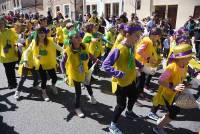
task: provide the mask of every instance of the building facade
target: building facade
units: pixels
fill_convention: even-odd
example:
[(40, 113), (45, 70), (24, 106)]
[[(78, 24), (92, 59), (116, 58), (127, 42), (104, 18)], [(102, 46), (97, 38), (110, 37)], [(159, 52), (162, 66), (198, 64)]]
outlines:
[(99, 15), (99, 16), (103, 16), (102, 15), (107, 18), (111, 17), (112, 16), (119, 16), (123, 11), (124, 4), (124, 0), (85, 0), (84, 4), (85, 6), (84, 11), (82, 12), (87, 13), (92, 13), (93, 10), (97, 10), (97, 11)]
[(50, 11), (51, 12), (53, 17), (56, 17), (56, 13), (58, 12), (61, 12), (63, 16), (66, 16), (66, 14), (69, 18), (74, 19), (79, 15), (77, 14), (83, 14), (83, 0), (43, 0), (44, 5), (44, 9), (43, 14), (46, 13), (48, 12), (46, 11)]
[(44, 15), (47, 15), (47, 11), (51, 11), (52, 14), (55, 18), (57, 11), (61, 12), (64, 16), (68, 15), (70, 18), (75, 19), (79, 14), (92, 13), (93, 10), (97, 10), (99, 16), (103, 16), (107, 18), (114, 16), (119, 16), (123, 12), (127, 12), (128, 17), (130, 18), (131, 14), (134, 13), (141, 19), (152, 15), (152, 13), (156, 12), (160, 18), (168, 18), (170, 22), (174, 28), (178, 28), (184, 25), (187, 20), (189, 16), (200, 17), (200, 0), (0, 0), (0, 13), (6, 13), (9, 11), (13, 11), (34, 12), (36, 11)]
[(8, 13), (10, 11), (17, 12), (26, 13), (33, 12), (31, 13), (36, 12), (42, 12), (44, 10), (43, 7), (43, 0), (1, 0), (0, 3), (0, 14), (4, 13)]
[(102, 14), (107, 18), (108, 18), (112, 16), (118, 16), (123, 12), (127, 12), (128, 17), (130, 18), (131, 14), (134, 13), (141, 19), (145, 18), (152, 15), (153, 12), (157, 13), (159, 17), (164, 18), (168, 18), (170, 22), (174, 28), (178, 28), (184, 25), (184, 24), (187, 20), (189, 16), (200, 17), (200, 0), (85, 0), (85, 4), (84, 13), (88, 12), (92, 13), (92, 10), (97, 10), (100, 17)]
[(0, 3), (0, 14), (4, 13), (8, 13), (10, 11), (16, 11), (21, 10), (22, 6), (21, 4), (21, 0), (1, 0)]
[(135, 12), (140, 19), (150, 16), (155, 12), (161, 18), (168, 18), (173, 27), (177, 29), (178, 28), (184, 25), (184, 23), (188, 20), (189, 16), (193, 16), (196, 18), (200, 17), (200, 0), (134, 0), (137, 2), (135, 2), (135, 6), (130, 6), (133, 5), (134, 5), (133, 3), (125, 4), (127, 6), (124, 8), (126, 12), (127, 10), (128, 15), (132, 14), (128, 11), (134, 11), (131, 9), (135, 8)]

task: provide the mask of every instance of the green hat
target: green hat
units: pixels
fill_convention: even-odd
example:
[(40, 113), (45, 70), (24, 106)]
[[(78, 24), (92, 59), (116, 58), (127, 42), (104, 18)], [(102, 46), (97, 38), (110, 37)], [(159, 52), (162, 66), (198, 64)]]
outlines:
[(79, 34), (79, 31), (75, 29), (71, 30), (73, 31), (68, 32), (68, 34), (67, 34), (69, 38), (64, 40), (64, 45), (69, 46), (67, 45), (71, 45), (71, 38), (76, 35)]
[(80, 32), (76, 29), (73, 30), (68, 33), (68, 37), (70, 38), (78, 34)]

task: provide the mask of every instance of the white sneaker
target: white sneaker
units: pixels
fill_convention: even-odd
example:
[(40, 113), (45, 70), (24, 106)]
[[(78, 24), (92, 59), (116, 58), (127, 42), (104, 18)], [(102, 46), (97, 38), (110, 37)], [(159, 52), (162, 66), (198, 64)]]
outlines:
[(54, 86), (56, 85), (52, 85), (51, 88), (53, 92), (54, 95), (57, 95), (58, 93), (58, 91), (56, 87)]
[(91, 96), (90, 99), (91, 104), (97, 104), (97, 100), (93, 97), (95, 96)]
[(14, 97), (15, 99), (19, 99), (20, 97), (20, 92), (19, 91), (15, 91)]
[(162, 120), (163, 122), (164, 117), (165, 119), (165, 114), (163, 117), (159, 118), (158, 119), (156, 123), (157, 123), (158, 126)]
[(196, 101), (197, 104), (200, 105), (200, 96)]
[(49, 96), (48, 98), (47, 94), (45, 90), (42, 91), (42, 96), (44, 100), (45, 101), (49, 101)]
[(75, 111), (77, 115), (81, 118), (83, 118), (85, 116), (83, 112), (82, 112), (80, 108), (76, 108)]
[(147, 116), (148, 117), (153, 120), (157, 121), (159, 118), (155, 113), (151, 112), (149, 112)]

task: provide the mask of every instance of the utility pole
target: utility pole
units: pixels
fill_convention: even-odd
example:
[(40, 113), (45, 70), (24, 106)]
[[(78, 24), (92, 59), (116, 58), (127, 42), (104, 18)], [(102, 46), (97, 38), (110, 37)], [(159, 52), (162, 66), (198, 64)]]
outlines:
[(77, 13), (76, 4), (76, 0), (74, 0), (74, 4), (75, 12), (75, 21), (77, 18)]
[(37, 12), (36, 9), (37, 4), (36, 6), (37, 3), (37, 0), (35, 0), (35, 12)]
[(135, 0), (135, 7), (134, 5), (135, 9), (135, 14), (136, 16), (137, 4), (137, 0)]

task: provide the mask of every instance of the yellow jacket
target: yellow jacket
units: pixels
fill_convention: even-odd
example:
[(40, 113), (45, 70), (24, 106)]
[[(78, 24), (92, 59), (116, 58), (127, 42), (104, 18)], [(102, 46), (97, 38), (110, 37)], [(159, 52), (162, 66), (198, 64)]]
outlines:
[(68, 76), (68, 80), (69, 80), (68, 82), (69, 86), (74, 86), (73, 81), (82, 82), (85, 80), (85, 76), (88, 71), (88, 64), (89, 58), (85, 59), (87, 60), (81, 60), (81, 54), (84, 54), (88, 56), (86, 57), (90, 57), (89, 56), (88, 52), (86, 48), (85, 49), (81, 48), (80, 51), (76, 51), (72, 50), (72, 48), (68, 46), (65, 51), (65, 52), (67, 55), (67, 61), (65, 65), (66, 69), (66, 72)]
[(40, 66), (41, 65), (44, 70), (47, 70), (56, 68), (56, 49), (62, 52), (63, 51), (61, 47), (56, 44), (53, 39), (54, 38), (48, 37), (50, 38), (46, 38), (48, 39), (48, 43), (47, 45), (37, 46), (35, 40), (33, 40), (30, 46), (25, 50), (24, 55), (24, 60), (27, 61), (28, 61), (28, 57), (32, 51), (33, 57), (33, 63), (36, 70), (38, 70)]
[(5, 29), (4, 31), (0, 32), (0, 62), (3, 63), (7, 63), (14, 62), (18, 61), (18, 55), (16, 46), (15, 46), (17, 42), (18, 38), (18, 37), (17, 33), (10, 29)]
[[(170, 73), (170, 77), (168, 77), (164, 80), (168, 83), (173, 83), (174, 87), (175, 86), (179, 84), (183, 83), (183, 80), (186, 78), (187, 70), (188, 69), (187, 66), (184, 68), (183, 69), (178, 66), (175, 62), (173, 62), (167, 66), (165, 71), (169, 71), (167, 72)], [(163, 97), (167, 100), (167, 102), (171, 105), (173, 101), (175, 96), (176, 96), (177, 92), (173, 91), (173, 90), (163, 86), (159, 86), (159, 89), (156, 95), (157, 96), (154, 96), (153, 100), (153, 104), (154, 106), (161, 105), (165, 105), (165, 103)]]
[[(120, 44), (115, 48), (119, 49), (120, 53), (119, 57), (118, 58), (113, 66), (115, 69), (121, 71), (125, 73), (125, 74), (124, 78), (118, 78), (112, 77), (112, 92), (115, 93), (117, 89), (117, 85), (122, 86), (120, 87), (125, 87), (133, 83), (136, 79), (136, 71), (135, 66), (132, 68), (128, 68), (128, 62), (130, 57), (129, 56), (129, 48), (121, 44)], [(133, 59), (134, 61), (132, 62), (135, 62), (135, 60)], [(132, 57), (134, 58), (134, 56)]]
[(143, 64), (149, 63), (148, 62), (148, 60), (152, 60), (155, 61), (155, 64), (158, 60), (158, 56), (155, 48), (154, 48), (152, 40), (148, 37), (144, 37), (139, 43), (136, 48), (136, 53), (135, 58), (140, 62)]

